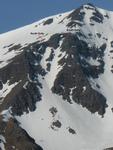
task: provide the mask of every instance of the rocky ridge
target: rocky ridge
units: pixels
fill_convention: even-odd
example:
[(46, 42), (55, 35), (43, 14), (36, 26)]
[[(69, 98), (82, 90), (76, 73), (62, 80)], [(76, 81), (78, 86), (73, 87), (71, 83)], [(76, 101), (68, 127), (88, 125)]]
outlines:
[[(110, 98), (106, 96), (107, 93), (102, 91), (103, 89), (101, 82), (101, 76), (105, 73), (107, 61), (105, 60), (107, 48), (110, 52), (109, 56), (112, 60), (111, 49), (112, 51), (112, 36), (102, 32), (104, 32), (104, 26), (109, 22), (110, 29), (113, 16), (112, 12), (105, 11), (96, 7), (91, 4), (86, 4), (77, 9), (67, 13), (58, 15), (44, 19), (38, 22), (23, 28), (1, 35), (0, 36), (1, 41), (2, 41), (0, 49), (1, 49), (0, 70), (0, 136), (0, 143), (1, 149), (36, 150), (46, 149), (47, 150), (53, 150), (51, 143), (46, 139), (46, 134), (51, 133), (50, 139), (52, 138), (56, 141), (55, 148), (60, 150), (62, 146), (58, 139), (59, 137), (55, 136), (53, 132), (58, 132), (61, 138), (61, 142), (66, 142), (62, 136), (62, 132), (66, 134), (73, 141), (67, 142), (65, 149), (69, 149), (72, 143), (72, 150), (76, 148), (82, 150), (85, 146), (87, 150), (98, 150), (107, 148), (112, 146), (112, 141), (108, 141), (112, 134), (107, 133), (108, 138), (103, 139), (103, 135), (107, 132), (107, 128), (97, 130), (96, 136), (101, 133), (102, 135), (99, 140), (99, 143), (104, 143), (94, 148), (95, 135), (91, 137), (92, 141), (89, 145), (88, 142), (89, 138), (85, 140), (86, 133), (91, 134), (91, 132), (85, 131), (83, 127), (77, 128), (80, 124), (88, 127), (93, 126), (89, 129), (95, 134), (95, 126), (87, 121), (91, 120), (101, 126), (104, 118), (107, 122), (106, 115), (109, 108), (112, 114)], [(36, 120), (31, 120), (32, 116), (35, 111), (38, 116), (36, 116), (39, 120), (35, 122), (37, 134), (35, 137), (31, 132), (29, 126), (25, 128), (26, 123), (29, 123)], [(30, 120), (26, 119), (26, 115), (31, 116)], [(45, 129), (45, 124), (47, 129), (44, 133), (40, 131)], [(81, 140), (85, 143), (82, 145), (79, 144)], [(86, 122), (81, 121), (86, 117)], [(73, 121), (66, 122), (68, 119)], [(20, 37), (15, 39), (14, 38), (15, 36)], [(110, 69), (110, 77), (112, 73)], [(94, 120), (90, 119), (94, 116)], [(12, 42), (8, 39), (13, 39)], [(72, 117), (74, 113), (75, 117)], [(27, 38), (25, 38), (27, 34)]]

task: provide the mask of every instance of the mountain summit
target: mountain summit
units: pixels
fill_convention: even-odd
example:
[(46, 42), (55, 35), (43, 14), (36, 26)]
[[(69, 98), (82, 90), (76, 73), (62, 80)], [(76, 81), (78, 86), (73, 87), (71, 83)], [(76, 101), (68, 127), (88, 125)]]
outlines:
[(46, 18), (27, 26), (5, 33), (0, 35), (0, 149), (3, 150), (112, 150), (113, 144), (113, 62), (113, 12), (107, 11), (96, 7), (91, 4), (86, 4), (75, 10)]

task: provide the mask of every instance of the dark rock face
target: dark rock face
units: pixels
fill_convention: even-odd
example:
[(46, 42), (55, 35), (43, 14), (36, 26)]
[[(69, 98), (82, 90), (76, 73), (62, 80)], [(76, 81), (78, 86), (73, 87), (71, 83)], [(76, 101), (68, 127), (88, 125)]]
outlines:
[[(89, 77), (98, 78), (99, 74), (103, 73), (104, 71), (104, 62), (103, 60), (104, 52), (106, 48), (106, 44), (103, 44), (98, 50), (96, 47), (88, 48), (86, 42), (85, 44), (82, 40), (78, 45), (79, 51), (80, 57), (81, 55), (80, 59), (80, 63), (82, 67), (84, 73)], [(91, 58), (95, 60), (99, 59), (98, 60), (99, 65), (92, 65), (85, 60), (87, 59), (91, 59)]]
[(60, 121), (58, 120), (57, 120), (53, 122), (52, 125), (54, 127), (61, 128), (62, 125)]
[[(67, 25), (67, 27), (74, 28), (72, 27), (76, 27), (76, 25), (81, 26), (84, 24), (80, 23), (81, 22), (83, 22), (85, 14), (85, 12), (81, 12), (81, 11), (83, 8), (83, 6), (81, 6), (81, 7), (72, 12), (67, 18), (71, 19), (71, 20)], [(81, 21), (79, 22), (78, 22), (76, 21)]]
[[(6, 84), (7, 80), (10, 80), (9, 84), (12, 84), (16, 82), (19, 82), (17, 86), (6, 96), (3, 102), (0, 106), (0, 110), (8, 109), (11, 105), (12, 109), (12, 112), (17, 115), (20, 115), (24, 113), (22, 112), (28, 112), (28, 110), (33, 111), (36, 109), (36, 102), (41, 100), (40, 88), (42, 88), (42, 86), (38, 79), (38, 75), (44, 76), (46, 74), (45, 70), (41, 67), (40, 62), (43, 54), (45, 50), (45, 46), (43, 45), (34, 44), (31, 49), (31, 45), (28, 46), (23, 53), (18, 56), (14, 58), (13, 62), (8, 65), (2, 69), (1, 68), (0, 73), (1, 81)], [(24, 87), (25, 83), (26, 84), (27, 81), (27, 84), (25, 88)], [(35, 52), (36, 54), (36, 55), (34, 54)]]
[[(40, 101), (41, 99), (41, 95), (40, 90), (42, 87), (42, 86), (39, 80), (39, 75), (43, 77), (45, 76), (47, 72), (46, 71), (45, 69), (43, 69), (40, 63), (42, 59), (45, 52), (46, 47), (49, 46), (54, 48), (51, 49), (51, 53), (50, 55), (46, 61), (48, 62), (47, 64), (47, 71), (50, 71), (51, 64), (49, 63), (53, 60), (54, 56), (54, 51), (53, 49), (58, 47), (60, 39), (61, 39), (60, 34), (55, 34), (57, 35), (53, 35), (47, 42), (40, 44), (37, 43), (39, 42), (33, 43), (24, 48), (24, 51), (19, 55), (14, 58), (11, 63), (10, 63), (5, 67), (1, 69), (0, 70), (0, 76), (1, 90), (4, 84), (8, 81), (9, 81), (9, 85), (12, 84), (14, 84), (16, 82), (18, 83), (12, 91), (4, 98), (3, 102), (0, 106), (0, 111), (7, 109), (11, 106), (12, 107), (12, 111), (14, 115), (22, 115), (24, 111), (25, 112), (34, 111), (36, 108), (36, 102)], [(16, 49), (18, 47), (17, 45)]]
[(0, 90), (2, 90), (3, 86), (3, 84), (1, 80), (0, 82)]
[(18, 122), (15, 119), (11, 118), (10, 118), (8, 122), (6, 122), (2, 121), (2, 117), (0, 115), (0, 134), (5, 138), (6, 142), (5, 144), (4, 142), (5, 150), (13, 150), (13, 148), (14, 146), (14, 149), (23, 150), (42, 150), (42, 148), (35, 143), (34, 139), (33, 139), (29, 136), (25, 130), (21, 129), (21, 127), (20, 127)]
[[(51, 52), (49, 56), (46, 60), (47, 61), (52, 61), (54, 57), (54, 51), (55, 50), (51, 49)], [(57, 44), (56, 43), (56, 45), (57, 45)]]
[(13, 43), (8, 45), (7, 45), (2, 48), (8, 48), (14, 45)]
[(107, 148), (103, 150), (113, 150), (112, 146), (111, 148)]
[(9, 48), (9, 51), (15, 50), (15, 51), (20, 49), (22, 47), (21, 44), (17, 44), (19, 45), (13, 45), (13, 46)]
[(53, 18), (49, 18), (51, 19), (46, 20), (43, 25), (48, 25), (52, 23), (53, 22)]
[(68, 133), (75, 134), (76, 134), (75, 130), (69, 127), (68, 131), (70, 132)]
[(95, 6), (93, 4), (89, 3), (88, 2), (85, 6), (85, 8), (89, 10), (90, 8), (90, 10), (94, 10), (95, 8)]
[(37, 84), (30, 83), (29, 85), (28, 83), (27, 90), (23, 89), (19, 91), (21, 92), (18, 92), (12, 100), (12, 103), (9, 104), (11, 104), (13, 113), (19, 115), (23, 114), (23, 112), (27, 112), (28, 113), (30, 109), (30, 111), (34, 111), (36, 108), (36, 102), (41, 100), (41, 95), (39, 89), (37, 88)]
[[(61, 46), (61, 53), (66, 52), (67, 57), (60, 55), (57, 57), (61, 58), (58, 63), (61, 66), (63, 66), (62, 70), (58, 73), (51, 91), (62, 96), (64, 100), (66, 100), (70, 103), (72, 103), (72, 100), (77, 103), (88, 109), (92, 113), (98, 112), (100, 115), (104, 115), (106, 106), (106, 100), (103, 95), (102, 95), (93, 89), (92, 88), (87, 78), (90, 77), (96, 78), (99, 74), (103, 72), (104, 62), (102, 61), (103, 55), (106, 45), (103, 45), (98, 49), (94, 47), (90, 49), (85, 42), (79, 40), (78, 37), (80, 34), (74, 35), (70, 33), (68, 34), (56, 34), (51, 37), (48, 41), (40, 44), (38, 42), (28, 45), (21, 54), (15, 57), (10, 64), (0, 70), (0, 84), (1, 89), (3, 85), (9, 80), (9, 84), (14, 84), (12, 83), (18, 82), (14, 89), (4, 98), (4, 100), (0, 106), (0, 112), (7, 109), (11, 106), (13, 115), (21, 115), (25, 112), (34, 111), (36, 108), (36, 102), (41, 101), (41, 94), (40, 89), (43, 88), (41, 83), (39, 80), (39, 76), (43, 77), (48, 73), (46, 72), (51, 70), (51, 64), (53, 60), (55, 55), (54, 51), (59, 47), (59, 43), (63, 37), (63, 42)], [(15, 119), (10, 119), (6, 124), (2, 120), (0, 124), (0, 129), (7, 142), (5, 146), (6, 150), (10, 149), (12, 145), (16, 146), (20, 150), (23, 144), (22, 150), (26, 149), (41, 150), (39, 146), (35, 144), (35, 141), (30, 137), (27, 134), (19, 125)], [(49, 57), (46, 59), (47, 65), (46, 71), (41, 65), (41, 61), (45, 52), (45, 51), (48, 46), (52, 48)], [(85, 60), (91, 58), (95, 59), (99, 58), (100, 66), (93, 66)], [(52, 123), (51, 127), (53, 130), (57, 130), (61, 128), (62, 124), (58, 119)], [(49, 110), (53, 117), (58, 113), (56, 108), (53, 107)], [(75, 129), (74, 131), (71, 127), (68, 131), (72, 134), (76, 134)], [(8, 129), (3, 134), (4, 128)], [(14, 138), (15, 133), (15, 140)]]
[[(10, 93), (4, 98), (3, 102), (0, 106), (0, 112), (7, 109), (11, 106), (12, 115), (21, 115), (25, 112), (34, 111), (36, 108), (36, 102), (41, 100), (41, 96), (40, 89), (42, 86), (40, 82), (39, 81), (38, 76), (41, 75), (42, 77), (46, 74), (45, 70), (41, 67), (40, 62), (45, 51), (45, 45), (41, 45), (37, 43), (33, 43), (35, 44), (30, 45), (24, 49), (24, 51), (19, 55), (14, 58), (11, 63), (10, 63), (5, 67), (1, 69), (0, 70), (0, 84), (1, 89), (6, 82), (9, 81), (9, 85), (18, 82), (18, 83)], [(9, 121), (5, 122), (3, 121), (1, 116), (0, 121), (0, 133), (4, 136), (6, 140), (5, 147), (6, 150), (11, 150), (14, 145), (16, 149), (21, 150), (42, 150), (42, 148), (36, 144), (34, 140), (20, 127), (18, 121), (17, 123), (16, 119), (10, 118)]]
[(82, 5), (81, 7), (72, 12), (68, 17), (69, 18), (72, 20), (76, 20), (83, 21), (85, 13), (86, 12), (82, 12), (80, 11), (84, 8), (83, 7)]
[[(63, 100), (64, 99), (71, 103), (70, 93), (71, 95), (72, 93), (72, 98), (76, 103), (80, 104), (84, 107), (86, 107), (89, 111), (93, 113), (97, 112), (101, 115), (103, 115), (105, 112), (106, 105), (106, 101), (105, 97), (93, 89), (92, 88), (87, 78), (88, 77), (90, 76), (95, 78), (98, 77), (99, 73), (102, 73), (104, 65), (102, 61), (102, 63), (100, 67), (100, 69), (98, 72), (98, 68), (89, 64), (86, 69), (83, 64), (87, 63), (85, 62), (83, 62), (83, 58), (92, 58), (97, 59), (95, 58), (100, 57), (100, 59), (103, 55), (103, 49), (102, 47), (100, 55), (99, 52), (97, 55), (97, 49), (94, 50), (93, 48), (91, 49), (88, 48), (87, 44), (82, 41), (78, 40), (78, 38), (77, 37), (70, 34), (67, 34), (63, 42), (61, 52), (65, 51), (67, 56), (66, 58), (64, 57), (59, 61), (59, 65), (64, 66), (63, 68), (58, 74), (54, 83), (54, 85), (52, 88), (53, 93), (55, 93), (63, 96)], [(92, 73), (94, 67), (94, 72), (98, 73), (95, 75), (92, 74)], [(86, 70), (88, 70), (88, 74), (87, 72)], [(82, 60), (81, 58), (82, 55)], [(70, 90), (73, 89), (72, 91)]]
[(54, 107), (50, 108), (49, 110), (51, 113), (54, 118), (57, 112), (58, 112), (56, 108)]
[(113, 47), (113, 41), (111, 41), (111, 47)]
[(77, 26), (77, 25), (81, 27), (83, 24), (75, 21), (72, 21), (68, 23), (67, 26), (68, 27), (72, 28)]
[(94, 13), (93, 11), (93, 16), (89, 19), (99, 23), (103, 23), (104, 16), (103, 18), (103, 16), (96, 8)]
[(0, 80), (1, 80), (3, 84), (7, 82), (9, 80), (10, 80), (9, 85), (15, 83), (15, 82), (19, 82), (20, 80), (24, 80), (26, 76), (27, 72), (26, 67), (27, 69), (26, 65), (26, 61), (24, 55), (24, 53), (23, 53), (19, 55), (14, 58), (11, 63), (10, 63), (6, 66), (5, 67), (0, 69)]
[(99, 34), (98, 32), (97, 35), (100, 39), (101, 35), (100, 32)]
[(113, 53), (113, 50), (110, 50), (110, 53)]
[(109, 18), (108, 14), (104, 15), (104, 18), (105, 16), (108, 20)]
[(47, 68), (45, 69), (49, 72), (51, 68), (51, 64), (49, 63), (47, 63)]
[[(59, 47), (59, 42), (61, 38), (61, 34), (55, 34), (51, 36), (47, 43), (47, 45), (54, 48), (55, 49)], [(53, 52), (52, 51), (52, 53), (53, 53)]]
[[(41, 95), (40, 90), (42, 87), (38, 77), (39, 75), (43, 77), (45, 76), (47, 72), (43, 69), (40, 63), (43, 57), (43, 55), (47, 46), (53, 47), (51, 50), (50, 56), (48, 57), (46, 61), (48, 62), (47, 65), (47, 71), (50, 71), (51, 64), (49, 63), (53, 60), (54, 56), (54, 51), (53, 49), (58, 47), (60, 39), (61, 39), (60, 34), (55, 34), (57, 35), (53, 35), (47, 42), (41, 44), (35, 43), (28, 45), (21, 54), (17, 56), (13, 59), (11, 63), (10, 63), (5, 67), (1, 69), (0, 70), (0, 86), (2, 90), (3, 84), (5, 84), (9, 79), (9, 85), (18, 82), (18, 83), (12, 91), (5, 97), (3, 102), (0, 106), (0, 111), (7, 109), (11, 106), (12, 107), (12, 111), (14, 115), (21, 115), (24, 113), (23, 112), (34, 111), (36, 108), (36, 102), (41, 100)], [(17, 47), (16, 45), (16, 49), (19, 48), (19, 44)], [(13, 49), (15, 48), (13, 45)]]

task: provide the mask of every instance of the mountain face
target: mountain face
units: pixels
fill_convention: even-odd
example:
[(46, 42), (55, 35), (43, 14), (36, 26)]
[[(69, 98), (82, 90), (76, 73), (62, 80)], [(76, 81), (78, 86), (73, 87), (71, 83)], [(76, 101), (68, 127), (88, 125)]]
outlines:
[(82, 150), (112, 150), (113, 144), (113, 62), (113, 12), (107, 11), (96, 7), (91, 4), (86, 4), (75, 10), (66, 13), (60, 14), (46, 18), (32, 24), (13, 31), (8, 32), (0, 35), (0, 150)]

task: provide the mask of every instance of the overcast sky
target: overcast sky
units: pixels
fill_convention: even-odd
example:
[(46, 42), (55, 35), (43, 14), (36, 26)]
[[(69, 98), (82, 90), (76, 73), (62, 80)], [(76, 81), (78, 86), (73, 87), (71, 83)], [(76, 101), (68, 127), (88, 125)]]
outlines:
[(6, 32), (13, 29), (29, 24), (42, 18), (48, 16), (56, 14), (61, 12), (70, 11), (68, 10), (74, 9), (80, 6), (81, 5), (89, 2), (92, 3), (97, 6), (103, 8), (113, 11), (113, 0), (0, 0), (0, 33)]

